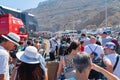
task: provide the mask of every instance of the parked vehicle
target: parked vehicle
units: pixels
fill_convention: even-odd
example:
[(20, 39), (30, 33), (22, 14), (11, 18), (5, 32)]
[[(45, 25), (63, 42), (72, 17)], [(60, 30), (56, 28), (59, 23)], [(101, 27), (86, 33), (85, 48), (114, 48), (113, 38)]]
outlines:
[(21, 40), (28, 39), (28, 34), (23, 22), (22, 21), (22, 20), (15, 17), (10, 14), (2, 14), (4, 15), (0, 15), (0, 36), (4, 34), (5, 35), (9, 33), (9, 32), (13, 32), (17, 34), (21, 37)]

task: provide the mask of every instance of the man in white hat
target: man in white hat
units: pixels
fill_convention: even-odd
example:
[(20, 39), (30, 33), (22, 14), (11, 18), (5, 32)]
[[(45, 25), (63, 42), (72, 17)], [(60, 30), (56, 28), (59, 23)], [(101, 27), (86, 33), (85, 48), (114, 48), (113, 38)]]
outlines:
[(16, 34), (11, 32), (6, 35), (8, 36), (2, 35), (2, 42), (0, 44), (0, 80), (10, 80), (9, 75), (9, 64), (8, 64), (10, 56), (9, 55), (9, 51), (13, 49), (15, 46), (16, 45), (20, 45), (18, 44), (20, 40), (20, 37)]

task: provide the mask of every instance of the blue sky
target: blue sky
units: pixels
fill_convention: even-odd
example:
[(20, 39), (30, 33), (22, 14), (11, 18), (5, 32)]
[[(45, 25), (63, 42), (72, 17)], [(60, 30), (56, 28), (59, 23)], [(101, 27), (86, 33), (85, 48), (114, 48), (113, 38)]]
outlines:
[(47, 1), (45, 0), (0, 0), (0, 5), (6, 6), (11, 8), (23, 10), (37, 7), (39, 3), (40, 2)]

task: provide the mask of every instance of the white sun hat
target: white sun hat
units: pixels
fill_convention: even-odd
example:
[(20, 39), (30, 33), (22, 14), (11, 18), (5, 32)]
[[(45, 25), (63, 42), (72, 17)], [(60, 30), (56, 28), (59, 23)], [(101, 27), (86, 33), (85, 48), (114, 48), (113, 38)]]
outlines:
[(36, 47), (32, 46), (27, 46), (29, 47), (26, 47), (25, 51), (18, 52), (16, 55), (17, 58), (22, 62), (30, 64), (35, 64), (39, 63), (42, 65), (40, 65), (42, 69), (46, 72), (47, 71), (45, 65), (46, 67), (46, 64), (43, 57), (39, 54)]
[(40, 60), (38, 59), (40, 55), (37, 50), (38, 49), (33, 46), (29, 46), (27, 47), (26, 47), (25, 51), (18, 52), (16, 55), (17, 58), (21, 61), (25, 63), (31, 64), (35, 64), (40, 63)]
[(10, 32), (10, 34), (9, 32), (7, 36), (3, 35), (1, 36), (4, 38), (12, 42), (17, 45), (19, 45), (20, 38), (16, 33)]

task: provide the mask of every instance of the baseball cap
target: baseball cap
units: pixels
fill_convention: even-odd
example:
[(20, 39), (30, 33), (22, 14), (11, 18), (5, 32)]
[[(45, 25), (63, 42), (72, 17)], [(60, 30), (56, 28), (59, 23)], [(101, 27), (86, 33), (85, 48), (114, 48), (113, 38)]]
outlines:
[(112, 42), (108, 42), (104, 45), (104, 49), (108, 48), (114, 50), (116, 49), (116, 45)]

